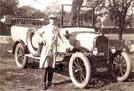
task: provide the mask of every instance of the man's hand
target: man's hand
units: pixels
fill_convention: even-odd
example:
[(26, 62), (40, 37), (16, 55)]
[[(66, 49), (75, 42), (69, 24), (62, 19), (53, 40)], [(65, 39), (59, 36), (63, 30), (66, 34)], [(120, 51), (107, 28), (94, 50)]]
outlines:
[(69, 45), (69, 49), (72, 50), (73, 50), (74, 47), (71, 45)]

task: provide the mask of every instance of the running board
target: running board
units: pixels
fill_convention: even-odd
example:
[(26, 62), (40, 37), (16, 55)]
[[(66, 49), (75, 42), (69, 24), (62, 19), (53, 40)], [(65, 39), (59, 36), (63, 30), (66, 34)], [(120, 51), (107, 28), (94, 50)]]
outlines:
[[(31, 54), (25, 54), (26, 57), (31, 58), (38, 60), (40, 60), (40, 57), (36, 57)], [(56, 64), (63, 63), (63, 64), (67, 62), (63, 62), (62, 60), (58, 60), (57, 59)]]
[(26, 57), (29, 57), (34, 59), (38, 59), (39, 61), (40, 57), (36, 57), (31, 54), (25, 54)]

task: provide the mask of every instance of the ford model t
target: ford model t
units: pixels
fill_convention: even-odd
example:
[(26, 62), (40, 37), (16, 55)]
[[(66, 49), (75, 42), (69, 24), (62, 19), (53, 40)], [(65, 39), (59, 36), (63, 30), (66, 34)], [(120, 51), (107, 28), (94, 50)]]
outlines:
[[(83, 88), (87, 86), (91, 78), (92, 77), (98, 74), (102, 74), (107, 73), (111, 74), (115, 80), (119, 81), (123, 81), (126, 80), (129, 75), (131, 69), (130, 60), (128, 56), (127, 51), (125, 51), (125, 48), (121, 48), (121, 45), (118, 47), (113, 44), (111, 44), (110, 40), (103, 34), (99, 32), (96, 32), (95, 28), (94, 27), (94, 15), (93, 10), (92, 8), (83, 6), (80, 11), (79, 16), (80, 17), (78, 21), (77, 20), (77, 24), (72, 26), (69, 19), (70, 13), (66, 7), (71, 7), (62, 5), (62, 12), (61, 16), (59, 20), (61, 21), (59, 25), (60, 25), (60, 35), (62, 39), (63, 40), (59, 39), (59, 40), (57, 48), (56, 63), (60, 63), (67, 62), (68, 64), (68, 69), (70, 78), (75, 86), (79, 88)], [(41, 25), (43, 21), (39, 19), (34, 19), (16, 18), (12, 19), (12, 20), (14, 24), (11, 28), (11, 34), (13, 41), (14, 39), (13, 51), (15, 58), (16, 63), (19, 68), (23, 68), (27, 65), (28, 57), (31, 57), (36, 59), (40, 59), (40, 57), (34, 57), (33, 55), (36, 51), (38, 47), (38, 37), (33, 34), (44, 25)], [(67, 45), (69, 45), (73, 46), (73, 48), (67, 47)]]

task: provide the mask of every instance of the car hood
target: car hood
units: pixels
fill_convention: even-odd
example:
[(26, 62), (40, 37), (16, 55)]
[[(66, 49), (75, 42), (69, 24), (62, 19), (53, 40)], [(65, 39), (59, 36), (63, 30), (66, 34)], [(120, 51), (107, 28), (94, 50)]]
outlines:
[(78, 47), (80, 47), (78, 46), (83, 47), (91, 51), (94, 45), (93, 44), (95, 43), (93, 43), (97, 36), (99, 36), (99, 34), (93, 33), (80, 33), (76, 34), (76, 38), (75, 36), (76, 42), (76, 46)]
[(94, 32), (96, 31), (92, 28), (79, 28), (81, 27), (75, 28), (76, 27), (72, 28), (66, 28), (62, 29), (62, 33), (66, 34), (66, 32), (67, 30), (70, 36), (69, 37), (71, 38), (69, 38), (71, 45), (74, 45), (76, 47), (82, 47), (86, 48), (90, 50), (92, 50), (93, 46), (93, 42), (96, 37), (99, 36), (100, 33)]
[(61, 28), (61, 32), (65, 33), (67, 30), (71, 35), (71, 33), (76, 32), (84, 32), (97, 33), (94, 31), (96, 30), (92, 28), (88, 28), (78, 27), (71, 27), (69, 28)]
[(92, 40), (101, 33), (95, 32), (95, 29), (91, 28), (84, 28), (78, 27), (74, 27), (72, 28), (64, 28), (61, 30), (63, 34), (67, 34), (66, 33), (67, 30), (70, 35), (71, 36), (75, 36), (75, 39), (78, 40)]

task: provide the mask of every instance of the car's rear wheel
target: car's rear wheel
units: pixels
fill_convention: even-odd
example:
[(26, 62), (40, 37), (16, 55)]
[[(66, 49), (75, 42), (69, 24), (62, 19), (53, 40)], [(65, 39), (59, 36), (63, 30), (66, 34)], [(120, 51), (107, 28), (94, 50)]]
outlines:
[(122, 52), (120, 53), (118, 53), (114, 58), (112, 64), (112, 73), (113, 77), (117, 80), (115, 81), (119, 81), (119, 82), (123, 81), (127, 79), (130, 73), (131, 69), (131, 65), (130, 60), (127, 54), (128, 53)]
[(16, 65), (20, 68), (25, 68), (27, 63), (27, 58), (25, 56), (25, 49), (23, 44), (22, 43), (18, 43), (15, 50), (15, 57)]
[(88, 59), (84, 54), (80, 52), (77, 52), (73, 54), (70, 59), (69, 66), (69, 74), (72, 81), (75, 86), (79, 88), (83, 88), (87, 86), (91, 76), (91, 68), (90, 63)]

